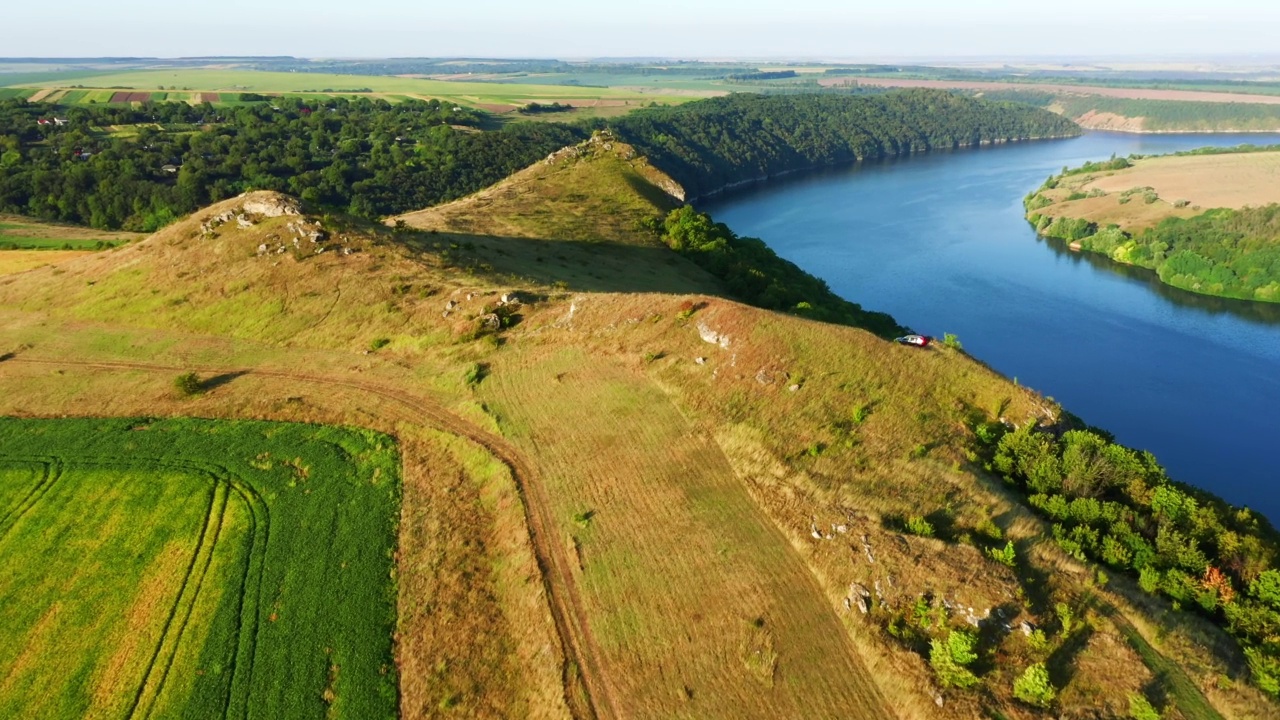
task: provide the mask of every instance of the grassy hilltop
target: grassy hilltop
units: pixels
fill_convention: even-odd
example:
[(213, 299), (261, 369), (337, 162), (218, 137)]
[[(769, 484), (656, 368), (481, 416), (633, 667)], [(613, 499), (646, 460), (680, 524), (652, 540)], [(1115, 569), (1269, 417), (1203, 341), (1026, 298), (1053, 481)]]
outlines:
[[(882, 318), (828, 294), (763, 248), (681, 205), (682, 183), (630, 143), (599, 133), (472, 195), (376, 223), (266, 191), (222, 199), (135, 243), (0, 279), (0, 414), (33, 417), (198, 417), (355, 426), (395, 436), (402, 488), (394, 571), (397, 614), (394, 651), (402, 717), (790, 717), (1005, 718), (1125, 716), (1134, 703), (1151, 702), (1171, 718), (1266, 717), (1276, 705), (1249, 680), (1267, 640), (1245, 635), (1251, 656), (1206, 613), (1171, 612), (1172, 593), (1200, 587), (1187, 566), (1168, 567), (1164, 561), (1229, 526), (1247, 567), (1224, 566), (1226, 588), (1264, 619), (1266, 597), (1239, 585), (1238, 572), (1267, 580), (1266, 525), (1169, 483), (1152, 463), (1089, 433), (1056, 435), (1076, 425), (1058, 406), (947, 345), (924, 351), (884, 341)], [(1146, 564), (1160, 582), (1150, 591), (1132, 565), (1102, 560), (1093, 550), (1123, 524), (1135, 548), (1165, 538)], [(319, 690), (304, 683), (305, 717), (344, 707), (344, 663), (333, 662)], [(1150, 516), (1152, 496), (1197, 510)], [(686, 174), (711, 189), (715, 174)]]

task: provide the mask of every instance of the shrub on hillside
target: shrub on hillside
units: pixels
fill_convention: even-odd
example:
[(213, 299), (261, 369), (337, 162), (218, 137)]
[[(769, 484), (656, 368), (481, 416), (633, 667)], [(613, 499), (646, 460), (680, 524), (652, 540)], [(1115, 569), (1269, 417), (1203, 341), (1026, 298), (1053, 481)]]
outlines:
[(1045, 708), (1049, 707), (1058, 694), (1051, 682), (1047, 670), (1043, 663), (1037, 663), (1028, 667), (1014, 682), (1014, 697), (1026, 703), (1038, 707)]
[(186, 397), (193, 396), (202, 393), (205, 389), (203, 382), (195, 372), (188, 372), (175, 377), (174, 386), (179, 395)]

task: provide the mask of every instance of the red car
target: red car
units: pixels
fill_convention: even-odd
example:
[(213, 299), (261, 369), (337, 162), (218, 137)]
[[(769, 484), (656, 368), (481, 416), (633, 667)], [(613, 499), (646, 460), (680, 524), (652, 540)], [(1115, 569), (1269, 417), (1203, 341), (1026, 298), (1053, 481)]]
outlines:
[(932, 341), (931, 337), (922, 335), (913, 334), (894, 339), (896, 343), (910, 345), (923, 348), (928, 346)]

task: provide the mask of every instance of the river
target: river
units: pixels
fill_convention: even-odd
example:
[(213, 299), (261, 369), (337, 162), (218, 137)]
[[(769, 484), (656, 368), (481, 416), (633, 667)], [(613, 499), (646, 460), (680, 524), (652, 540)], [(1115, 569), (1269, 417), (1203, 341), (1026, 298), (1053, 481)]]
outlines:
[(1280, 305), (1211, 299), (1164, 286), (1151, 274), (1068, 251), (1059, 243), (1040, 239), (1024, 218), (1021, 198), (1063, 167), (1130, 153), (1155, 154), (1206, 146), (1280, 143), (1276, 135), (1137, 135), (1095, 132), (1076, 138), (927, 154), (763, 183), (700, 204), (700, 208), (743, 235), (759, 237), (782, 256), (826, 280), (835, 292), (870, 309), (889, 312), (901, 323), (926, 334), (956, 333), (967, 351), (1004, 374), (1053, 398), (1088, 422), (1113, 432), (1121, 443), (1153, 452), (1174, 478), (1211, 490), (1233, 503), (1254, 508), (1280, 523)]

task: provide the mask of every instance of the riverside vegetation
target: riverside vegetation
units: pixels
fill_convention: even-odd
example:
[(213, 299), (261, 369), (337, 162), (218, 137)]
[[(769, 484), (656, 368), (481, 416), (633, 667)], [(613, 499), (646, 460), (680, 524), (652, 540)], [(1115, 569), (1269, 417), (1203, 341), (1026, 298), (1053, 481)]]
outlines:
[[(1271, 168), (1278, 153), (1274, 148), (1246, 148), (1207, 150), (1150, 158), (1114, 158), (1108, 162), (1092, 163), (1053, 176), (1024, 200), (1028, 219), (1041, 235), (1070, 243), (1072, 248), (1103, 255), (1116, 262), (1153, 270), (1164, 284), (1202, 294), (1266, 302), (1280, 302), (1280, 205), (1275, 204)], [(1212, 202), (1229, 202), (1233, 206), (1202, 208), (1193, 197), (1164, 197), (1158, 186), (1168, 183), (1188, 193), (1195, 193), (1193, 178), (1200, 178), (1199, 187), (1213, 188)], [(1203, 184), (1207, 162), (1216, 163), (1213, 182)], [(1105, 181), (1110, 191), (1097, 187)], [(1117, 192), (1119, 185), (1133, 185)]]
[[(1170, 612), (1176, 596), (1144, 592), (1134, 561), (1108, 579), (1089, 548), (1059, 542), (1087, 532), (1035, 509), (1016, 470), (1025, 446), (1050, 446), (1035, 462), (1063, 474), (1061, 495), (1078, 492), (1076, 455), (1092, 447), (1057, 405), (967, 357), (956, 342), (921, 351), (884, 341), (893, 321), (830, 296), (822, 283), (682, 203), (679, 183), (614, 129), (557, 152), (472, 195), (377, 223), (267, 191), (229, 198), (172, 223), (143, 241), (0, 280), (0, 413), (272, 419), (368, 427), (399, 439), (403, 496), (395, 543), (395, 664), (376, 688), (398, 677), (402, 717), (828, 717), (850, 712), (901, 718), (1118, 716), (1147, 705), (1171, 718), (1262, 717), (1275, 713), (1260, 658), (1270, 639), (1223, 632), (1218, 611)], [(1089, 456), (1082, 465), (1106, 469), (1096, 497), (1132, 509), (1131, 533), (1153, 548), (1161, 583), (1186, 590), (1206, 578), (1160, 558), (1200, 553), (1225, 576), (1241, 606), (1268, 608), (1264, 584), (1276, 556), (1264, 523), (1155, 477), (1148, 463), (1109, 465)], [(1138, 482), (1196, 497), (1194, 520), (1148, 513)], [(757, 173), (719, 176), (690, 165), (683, 177), (702, 194)], [(317, 490), (318, 474), (303, 482), (281, 461), (282, 498)], [(125, 431), (102, 439), (126, 449), (149, 432), (128, 421)], [(1222, 541), (1235, 531), (1248, 562), (1236, 571)], [(314, 718), (329, 712), (324, 690), (301, 695)], [(783, 146), (805, 133), (762, 133), (759, 147)], [(206, 379), (189, 395), (174, 379), (189, 372)], [(329, 538), (333, 526), (316, 522), (296, 537)], [(727, 145), (690, 124), (688, 142)], [(809, 160), (797, 153), (789, 163), (744, 167), (797, 169)], [(1001, 482), (1003, 457), (1013, 458), (1013, 483)], [(1105, 461), (1130, 452), (1100, 444)], [(1039, 112), (1023, 109), (1029, 138)], [(910, 93), (922, 109), (936, 94)], [(323, 668), (341, 683), (345, 665)], [(326, 437), (338, 429), (298, 426)]]

